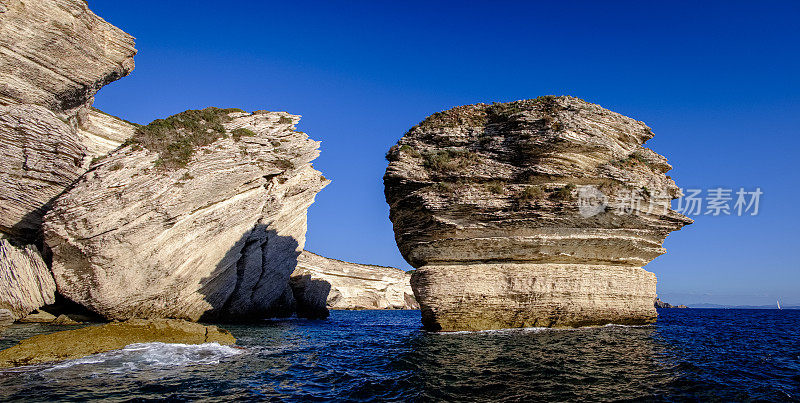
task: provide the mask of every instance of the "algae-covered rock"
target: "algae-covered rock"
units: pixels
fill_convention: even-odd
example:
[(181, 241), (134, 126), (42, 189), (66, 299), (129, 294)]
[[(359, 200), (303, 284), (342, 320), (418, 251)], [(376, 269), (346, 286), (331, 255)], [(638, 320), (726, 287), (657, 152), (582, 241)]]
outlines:
[(206, 326), (196, 323), (179, 320), (161, 319), (147, 320), (135, 319), (124, 322), (117, 322), (31, 337), (8, 349), (0, 351), (0, 368), (44, 363), (78, 358), (119, 349), (131, 344), (157, 342), (191, 344), (216, 343), (227, 345), (235, 344), (236, 340), (230, 333), (215, 326)]
[(79, 325), (82, 323), (77, 321), (76, 321), (64, 314), (60, 315), (50, 323), (53, 325), (66, 326), (72, 326)]
[(51, 323), (56, 320), (56, 316), (50, 313), (43, 310), (38, 310), (18, 320), (18, 322), (23, 323)]

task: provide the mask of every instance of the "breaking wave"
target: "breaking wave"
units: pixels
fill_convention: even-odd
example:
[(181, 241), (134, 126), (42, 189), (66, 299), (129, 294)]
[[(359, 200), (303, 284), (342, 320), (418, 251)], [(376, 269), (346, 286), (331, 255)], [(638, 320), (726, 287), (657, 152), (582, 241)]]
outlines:
[(170, 367), (194, 365), (210, 365), (217, 364), (224, 359), (240, 354), (244, 351), (235, 347), (221, 345), (217, 343), (209, 343), (196, 345), (182, 344), (175, 344), (155, 342), (131, 344), (122, 349), (62, 362), (46, 370), (54, 371), (83, 366), (91, 366), (94, 371), (115, 373), (132, 370), (166, 368)]

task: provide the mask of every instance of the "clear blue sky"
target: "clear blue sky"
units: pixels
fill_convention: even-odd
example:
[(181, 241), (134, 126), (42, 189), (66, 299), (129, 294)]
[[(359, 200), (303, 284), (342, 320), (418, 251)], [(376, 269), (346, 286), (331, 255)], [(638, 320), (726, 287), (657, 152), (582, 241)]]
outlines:
[(647, 144), (676, 166), (671, 173), (681, 187), (762, 187), (761, 212), (757, 217), (696, 217), (696, 223), (670, 236), (664, 246), (670, 251), (645, 267), (658, 275), (661, 298), (674, 303), (772, 304), (778, 297), (786, 304), (800, 304), (800, 264), (798, 260), (798, 175), (796, 162), (800, 146), (800, 2), (677, 2), (513, 2), (371, 2), (141, 1), (89, 0), (94, 12), (137, 38), (136, 69), (132, 75), (104, 88), (97, 96), (96, 107), (141, 124), (188, 109), (214, 106), (277, 110), (303, 115), (299, 128), (322, 142), (322, 154), (314, 165), (334, 182), (321, 192), (309, 212), (308, 249), (324, 255), (350, 261), (410, 268), (397, 251), (383, 193), (384, 153), (404, 132), (429, 114), (462, 104), (523, 99), (547, 94), (574, 95), (649, 124), (657, 136)]

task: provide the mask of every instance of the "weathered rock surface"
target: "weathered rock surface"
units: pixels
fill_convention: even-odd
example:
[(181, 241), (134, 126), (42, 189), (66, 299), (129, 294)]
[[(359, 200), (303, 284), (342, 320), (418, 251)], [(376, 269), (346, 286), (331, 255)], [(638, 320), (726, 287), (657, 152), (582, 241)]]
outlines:
[(191, 111), (152, 123), (129, 143), (94, 165), (69, 192), (59, 197), (45, 219), (44, 234), (53, 256), (52, 269), (61, 294), (109, 319), (152, 318), (173, 318), (193, 320), (249, 320), (293, 313), (294, 300), (288, 280), (305, 242), (306, 212), (317, 192), (330, 182), (311, 167), (310, 161), (317, 157), (319, 144), (293, 128), (300, 117), (280, 112), (256, 112), (252, 114), (212, 108), (201, 111)]
[(313, 278), (309, 272), (299, 272), (295, 269), (290, 278), (290, 285), (296, 305), (296, 312), (298, 316), (313, 319), (323, 319), (329, 317), (329, 311), (327, 305), (327, 298), (331, 290), (331, 285), (327, 282), (323, 280)]
[(104, 156), (117, 148), (135, 133), (137, 126), (131, 123), (105, 113), (95, 108), (91, 108), (85, 113), (79, 115), (78, 133), (84, 146), (86, 147), (88, 155), (95, 158)]
[(77, 321), (74, 320), (68, 316), (64, 314), (60, 315), (49, 324), (63, 326), (69, 326), (80, 325), (81, 323)]
[(570, 327), (611, 323), (640, 324), (655, 321), (656, 278), (640, 267), (666, 251), (661, 246), (665, 236), (692, 221), (670, 209), (669, 203), (680, 191), (665, 173), (671, 168), (666, 159), (641, 145), (654, 135), (645, 124), (572, 97), (545, 97), (503, 104), (462, 106), (433, 115), (410, 130), (386, 156), (390, 163), (384, 177), (386, 198), (400, 251), (411, 265), (417, 268), (411, 284), (421, 306), (424, 325), (431, 330), (469, 330), (537, 326)]
[[(128, 131), (90, 107), (95, 93), (103, 86), (130, 73), (134, 66), (133, 57), (136, 52), (132, 37), (93, 14), (83, 0), (50, 0), (34, 1), (5, 0), (0, 5), (0, 110), (0, 224), (0, 232), (24, 243), (40, 242), (41, 218), (52, 200), (67, 189), (88, 167), (89, 157), (101, 155), (120, 143)], [(102, 133), (115, 132), (112, 137), (104, 138)]]
[[(308, 297), (302, 299), (308, 304), (318, 307), (326, 307), (332, 309), (418, 309), (410, 284), (410, 274), (396, 268), (352, 263), (323, 257), (304, 250), (299, 257), (297, 267), (292, 275), (293, 283), (302, 285)], [(301, 298), (297, 298), (299, 303)]]
[(95, 93), (103, 86), (130, 73), (134, 67), (133, 58), (136, 52), (132, 37), (92, 13), (83, 0), (46, 0), (36, 1), (4, 0), (0, 17), (0, 138), (0, 231), (18, 239), (33, 241), (38, 237), (42, 215), (51, 200), (71, 185), (88, 167), (89, 157), (102, 155), (120, 144), (132, 130), (91, 108)]
[(90, 11), (86, 2), (81, 0), (39, 0), (35, 1), (3, 0), (2, 5), (3, 10), (0, 19), (0, 105), (15, 104), (37, 104), (72, 116), (73, 110), (91, 105), (94, 95), (101, 87), (130, 73), (134, 67), (134, 41), (131, 36), (110, 24)]
[(192, 344), (217, 343), (224, 345), (233, 345), (237, 341), (230, 333), (215, 326), (204, 326), (200, 324), (178, 320), (156, 319), (154, 320), (133, 320), (58, 332), (44, 335), (38, 335), (22, 341), (16, 346), (0, 351), (0, 367), (9, 367), (38, 364), (73, 359), (119, 349), (131, 344), (155, 342)]
[(1, 333), (9, 326), (13, 324), (14, 320), (13, 314), (9, 310), (5, 309), (0, 309), (0, 333)]
[(22, 318), (18, 319), (18, 322), (23, 323), (51, 323), (57, 319), (57, 317), (50, 313), (46, 311), (42, 310), (37, 310)]
[(0, 192), (0, 231), (21, 239), (30, 241), (35, 239), (40, 230), (42, 217), (52, 200), (66, 189), (85, 171), (84, 160), (87, 156), (87, 150), (74, 130), (46, 108), (33, 105), (0, 106)]
[(5, 239), (0, 239), (0, 309), (8, 309), (16, 320), (23, 317), (41, 307), (55, 302), (56, 285), (50, 272), (38, 251), (34, 246), (30, 245), (18, 248)]

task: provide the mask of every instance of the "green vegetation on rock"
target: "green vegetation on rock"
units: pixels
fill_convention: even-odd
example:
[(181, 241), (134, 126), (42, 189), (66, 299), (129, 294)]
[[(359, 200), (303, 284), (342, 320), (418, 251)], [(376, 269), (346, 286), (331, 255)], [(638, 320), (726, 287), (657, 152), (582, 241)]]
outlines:
[(421, 154), (416, 150), (412, 147), (406, 144), (405, 144), (400, 147), (399, 151), (407, 154), (415, 158), (417, 158), (421, 156)]
[(501, 181), (493, 181), (486, 184), (487, 190), (494, 194), (503, 194), (505, 190), (505, 183)]
[(642, 165), (647, 166), (651, 166), (650, 162), (645, 159), (642, 155), (635, 151), (626, 157), (622, 159), (613, 161), (610, 164), (616, 167), (621, 168), (630, 168)]
[(577, 187), (573, 184), (568, 184), (564, 186), (556, 189), (554, 193), (550, 196), (553, 198), (559, 200), (571, 200), (574, 198), (572, 193)]
[(409, 132), (418, 128), (425, 130), (441, 128), (451, 128), (463, 126), (475, 127), (484, 126), (486, 122), (487, 115), (485, 110), (478, 105), (468, 105), (466, 106), (461, 106), (445, 111), (435, 113), (410, 129)]
[(539, 186), (526, 186), (519, 194), (517, 198), (521, 201), (530, 201), (543, 198), (545, 194), (544, 190)]
[(237, 141), (242, 137), (251, 137), (256, 136), (256, 133), (251, 130), (244, 128), (236, 128), (238, 129), (234, 129), (231, 133), (233, 139)]
[(451, 172), (465, 169), (475, 164), (479, 161), (479, 155), (473, 151), (448, 149), (446, 150), (439, 150), (423, 154), (424, 160), (423, 165), (430, 170), (439, 173)]
[(209, 145), (226, 134), (223, 124), (231, 120), (229, 113), (244, 111), (235, 108), (225, 109), (211, 107), (200, 110), (188, 110), (164, 119), (158, 119), (145, 126), (139, 126), (132, 138), (125, 143), (142, 147), (159, 154), (159, 158), (154, 165), (166, 169), (184, 168), (197, 148)]

